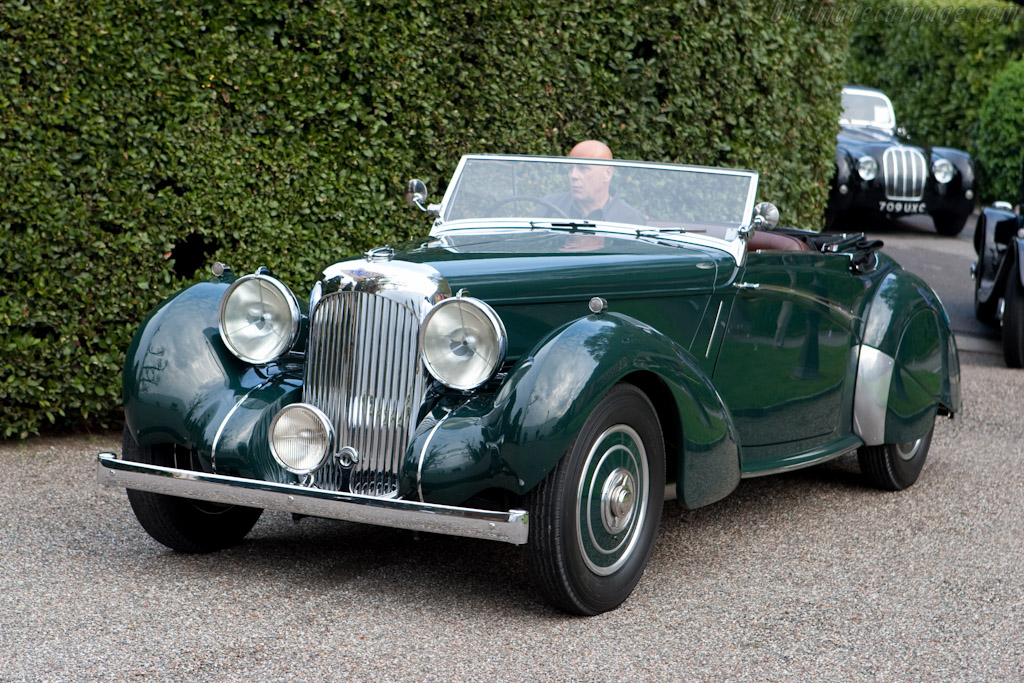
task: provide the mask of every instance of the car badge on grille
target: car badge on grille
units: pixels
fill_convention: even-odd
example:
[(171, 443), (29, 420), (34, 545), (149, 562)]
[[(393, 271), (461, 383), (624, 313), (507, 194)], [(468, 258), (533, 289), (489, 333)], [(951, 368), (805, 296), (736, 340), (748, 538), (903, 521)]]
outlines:
[(346, 468), (352, 467), (356, 463), (359, 461), (359, 455), (356, 449), (350, 446), (345, 446), (334, 456), (340, 466)]

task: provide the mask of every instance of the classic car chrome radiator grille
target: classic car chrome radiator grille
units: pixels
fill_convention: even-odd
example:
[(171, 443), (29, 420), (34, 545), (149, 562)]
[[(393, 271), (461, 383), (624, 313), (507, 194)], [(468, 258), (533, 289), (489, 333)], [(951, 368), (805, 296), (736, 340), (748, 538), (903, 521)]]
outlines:
[(387, 497), (397, 494), (404, 454), (413, 430), (425, 383), (418, 351), (419, 320), (411, 309), (390, 299), (364, 292), (343, 291), (325, 296), (314, 309), (310, 325), (304, 400), (320, 408), (332, 420), (336, 436), (334, 457), (314, 475), (314, 485), (324, 489), (341, 490), (345, 477), (344, 461), (354, 459), (355, 463), (348, 472), (348, 490), (353, 493)]
[(918, 201), (923, 197), (927, 173), (927, 164), (924, 156), (916, 149), (905, 147), (896, 147), (886, 149), (883, 156), (883, 175), (887, 200)]

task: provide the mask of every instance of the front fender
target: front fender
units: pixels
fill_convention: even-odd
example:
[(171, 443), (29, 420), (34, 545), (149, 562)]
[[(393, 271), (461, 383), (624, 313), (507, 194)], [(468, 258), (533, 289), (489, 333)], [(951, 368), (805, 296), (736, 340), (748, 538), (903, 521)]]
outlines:
[(556, 466), (599, 401), (618, 381), (654, 382), (673, 405), (657, 405), (665, 433), (682, 434), (666, 457), (677, 459), (677, 496), (686, 507), (697, 507), (722, 498), (735, 488), (740, 478), (739, 450), (731, 416), (707, 377), (688, 351), (641, 321), (612, 313), (578, 319), (557, 331), (517, 364), (494, 397), (478, 397), (442, 414), (434, 413), (431, 429), (421, 429), (406, 467), (417, 472), (417, 488), (425, 501), (459, 503), (482, 490), (496, 485), (521, 495), (532, 489)]
[(854, 429), (867, 445), (904, 442), (925, 436), (936, 412), (940, 408), (949, 413), (958, 413), (961, 407), (958, 352), (947, 315), (935, 292), (920, 278), (900, 268), (889, 273), (879, 285), (869, 305), (859, 360), (855, 399)]
[(206, 471), (273, 479), (281, 469), (274, 465), (265, 436), (269, 420), (282, 405), (296, 401), (302, 393), (299, 378), (276, 367), (256, 369), (233, 356), (222, 343), (218, 329), (218, 307), (229, 282), (216, 280), (196, 284), (168, 298), (145, 320), (129, 346), (122, 378), (126, 424), (140, 446), (174, 442), (194, 450)]
[(973, 161), (970, 155), (965, 151), (952, 148), (940, 147), (933, 147), (931, 150), (931, 162), (938, 158), (944, 158), (950, 161), (956, 169), (959, 180), (959, 191), (962, 193), (967, 190), (975, 188), (975, 174)]

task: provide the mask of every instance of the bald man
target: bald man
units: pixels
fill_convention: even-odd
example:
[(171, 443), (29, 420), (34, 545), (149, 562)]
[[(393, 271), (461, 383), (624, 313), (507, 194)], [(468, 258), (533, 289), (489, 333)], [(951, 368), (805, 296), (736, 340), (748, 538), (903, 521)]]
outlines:
[[(624, 201), (616, 197), (611, 187), (611, 180), (614, 173), (613, 167), (603, 165), (575, 164), (570, 167), (568, 176), (569, 182), (569, 191), (546, 196), (544, 201), (558, 207), (568, 218), (582, 218), (588, 220), (601, 220), (644, 225), (645, 221), (643, 215)], [(585, 140), (575, 145), (568, 156), (575, 158), (596, 159), (614, 159), (611, 150), (605, 143), (595, 140)]]

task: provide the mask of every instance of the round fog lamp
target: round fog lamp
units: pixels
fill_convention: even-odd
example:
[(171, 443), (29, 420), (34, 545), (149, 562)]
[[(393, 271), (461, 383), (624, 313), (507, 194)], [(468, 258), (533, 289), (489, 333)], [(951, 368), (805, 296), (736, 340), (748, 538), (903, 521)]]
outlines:
[(469, 390), (480, 386), (491, 378), (503, 362), (507, 344), (506, 331), (500, 319), (491, 307), (481, 300), (469, 298), (452, 298), (439, 303), (428, 313), (422, 325), (420, 334), (424, 365), (432, 376), (448, 387), (459, 390)]
[(937, 182), (944, 184), (949, 183), (953, 178), (955, 170), (953, 165), (948, 159), (936, 159), (932, 166), (932, 172)]
[(877, 162), (873, 157), (865, 155), (858, 159), (856, 167), (858, 174), (864, 181), (871, 181), (877, 176), (878, 166)]
[(279, 464), (290, 472), (300, 475), (310, 474), (322, 466), (330, 453), (333, 440), (333, 426), (325, 414), (314, 406), (302, 403), (287, 405), (274, 418), (270, 427), (270, 446), (272, 455)]

